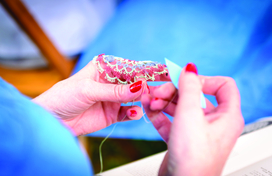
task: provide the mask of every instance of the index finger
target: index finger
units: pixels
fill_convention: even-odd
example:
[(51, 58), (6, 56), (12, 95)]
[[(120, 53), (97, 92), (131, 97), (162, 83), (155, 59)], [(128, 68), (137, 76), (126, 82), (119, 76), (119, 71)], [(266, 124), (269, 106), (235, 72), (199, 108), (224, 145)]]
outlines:
[[(241, 112), (240, 99), (240, 94), (235, 82), (233, 78), (220, 76), (214, 77), (210, 77), (200, 76), (200, 79), (204, 82), (203, 87), (203, 92), (207, 94), (214, 95), (218, 102), (218, 107), (215, 108), (213, 112), (207, 114), (206, 117), (210, 122), (214, 121), (213, 126), (214, 130), (218, 133), (224, 133), (225, 137), (231, 139), (237, 139), (240, 135), (243, 129), (244, 124), (244, 120)], [(225, 127), (223, 128), (217, 128), (219, 127)], [(219, 119), (215, 121), (215, 119)]]
[(204, 82), (202, 91), (206, 94), (213, 95), (215, 96), (218, 103), (218, 106), (212, 111), (207, 114), (206, 115), (206, 119), (208, 119), (208, 121), (212, 122), (220, 117), (220, 119), (218, 123), (227, 124), (231, 125), (232, 127), (236, 127), (235, 126), (240, 128), (244, 123), (241, 111), (240, 98), (239, 90), (238, 89), (235, 82), (232, 78), (219, 76), (213, 77), (199, 76), (199, 77), (203, 83)]
[(234, 80), (235, 79), (233, 79), (229, 77), (217, 76), (215, 77), (199, 76), (200, 79), (203, 83), (203, 88), (202, 90), (204, 94), (213, 95), (215, 96), (218, 103), (218, 106), (222, 106), (226, 108), (227, 110), (229, 109), (233, 109), (240, 108), (240, 96), (239, 91)]

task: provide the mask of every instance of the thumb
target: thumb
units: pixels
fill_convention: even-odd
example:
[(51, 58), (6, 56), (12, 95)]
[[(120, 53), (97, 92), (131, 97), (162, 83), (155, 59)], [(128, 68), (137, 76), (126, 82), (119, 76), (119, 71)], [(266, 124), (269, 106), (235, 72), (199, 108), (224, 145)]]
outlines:
[(191, 63), (189, 63), (182, 72), (179, 79), (179, 93), (180, 97), (178, 101), (177, 108), (175, 115), (175, 118), (181, 118), (187, 122), (183, 122), (188, 124), (188, 121), (194, 123), (200, 119), (203, 120), (203, 111), (201, 107), (201, 95), (202, 85), (197, 75), (197, 70), (195, 65)]
[(94, 101), (105, 101), (122, 103), (129, 102), (135, 100), (142, 94), (144, 85), (145, 82), (141, 80), (131, 84), (127, 85), (113, 84), (97, 83), (93, 96)]

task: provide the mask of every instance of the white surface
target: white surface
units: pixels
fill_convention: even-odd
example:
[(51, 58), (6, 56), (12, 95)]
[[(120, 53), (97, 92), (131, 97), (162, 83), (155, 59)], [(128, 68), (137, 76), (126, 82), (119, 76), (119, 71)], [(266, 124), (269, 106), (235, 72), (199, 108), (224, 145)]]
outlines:
[[(267, 158), (272, 157), (272, 127), (271, 125), (269, 126), (254, 132), (246, 134), (240, 137), (237, 142), (229, 158), (223, 171), (223, 175), (228, 175), (242, 169), (243, 168), (250, 167), (248, 166), (253, 167), (254, 163), (257, 163)], [(271, 172), (272, 170), (272, 164), (271, 162), (270, 166)]]
[(270, 157), (268, 158), (263, 160), (247, 167), (240, 170), (229, 175), (227, 176), (271, 176), (272, 174), (272, 157)]

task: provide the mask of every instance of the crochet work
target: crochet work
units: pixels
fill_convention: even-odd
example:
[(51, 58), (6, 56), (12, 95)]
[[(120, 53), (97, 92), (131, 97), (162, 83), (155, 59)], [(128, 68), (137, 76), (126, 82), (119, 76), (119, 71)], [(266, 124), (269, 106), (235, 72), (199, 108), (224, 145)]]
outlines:
[(130, 84), (135, 82), (139, 79), (144, 79), (147, 81), (155, 81), (156, 77), (160, 75), (165, 74), (168, 72), (166, 66), (166, 65), (151, 61), (135, 61), (109, 55), (100, 54), (100, 55), (94, 57), (93, 61), (96, 63), (98, 70), (100, 73), (100, 77), (111, 83), (122, 84)]

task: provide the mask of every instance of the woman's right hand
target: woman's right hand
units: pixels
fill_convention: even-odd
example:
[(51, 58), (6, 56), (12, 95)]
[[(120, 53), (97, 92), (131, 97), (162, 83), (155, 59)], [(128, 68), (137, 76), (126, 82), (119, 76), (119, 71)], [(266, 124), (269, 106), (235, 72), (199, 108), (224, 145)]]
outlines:
[[(165, 157), (160, 169), (160, 175), (220, 175), (227, 159), (237, 139), (240, 135), (242, 131), (244, 123), (240, 108), (240, 99), (239, 92), (233, 79), (225, 77), (213, 77), (197, 76), (195, 73), (183, 71), (179, 80), (179, 90), (175, 89), (174, 85), (169, 83), (155, 89), (151, 90), (151, 95), (147, 94), (142, 96), (142, 103), (146, 113), (149, 118), (162, 137), (168, 145), (168, 152)], [(204, 111), (200, 105), (200, 94), (202, 90), (204, 94), (215, 95), (219, 105), (215, 107), (207, 100), (207, 107)], [(162, 109), (174, 117), (173, 123), (162, 113)], [(176, 91), (178, 91), (178, 98), (174, 96)]]

